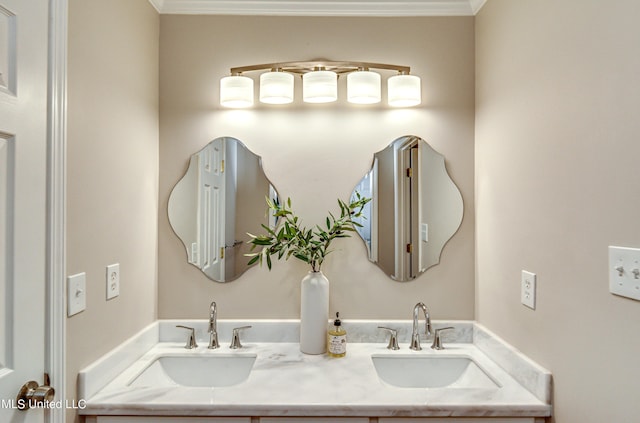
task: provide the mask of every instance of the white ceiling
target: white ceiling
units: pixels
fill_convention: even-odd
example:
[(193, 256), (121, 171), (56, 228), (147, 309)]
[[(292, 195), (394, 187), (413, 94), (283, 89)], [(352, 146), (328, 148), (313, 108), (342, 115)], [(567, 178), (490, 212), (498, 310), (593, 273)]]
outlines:
[(485, 5), (486, 0), (149, 0), (159, 13), (166, 14), (200, 14), (223, 15), (262, 15), (285, 16), (474, 16)]

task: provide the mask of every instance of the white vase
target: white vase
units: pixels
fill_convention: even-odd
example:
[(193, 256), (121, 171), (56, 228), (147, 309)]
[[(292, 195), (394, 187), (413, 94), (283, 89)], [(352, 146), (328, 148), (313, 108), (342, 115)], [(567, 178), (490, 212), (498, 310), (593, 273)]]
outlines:
[(301, 305), (300, 328), (300, 351), (306, 354), (322, 354), (326, 352), (327, 329), (329, 316), (329, 281), (321, 271), (316, 272), (310, 271), (303, 279), (301, 283)]

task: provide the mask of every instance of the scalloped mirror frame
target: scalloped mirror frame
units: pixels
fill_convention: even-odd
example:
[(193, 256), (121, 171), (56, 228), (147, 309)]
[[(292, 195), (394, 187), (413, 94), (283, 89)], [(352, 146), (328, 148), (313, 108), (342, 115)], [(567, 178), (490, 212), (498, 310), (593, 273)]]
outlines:
[(409, 135), (397, 138), (384, 149), (375, 154), (371, 169), (354, 189), (352, 196), (357, 192), (372, 199), (364, 211), (366, 217), (359, 220), (360, 226), (357, 231), (366, 246), (369, 260), (374, 263), (391, 278), (398, 281), (412, 281), (439, 262), (444, 246), (460, 227), (464, 211), (462, 195), (446, 169), (445, 158), (420, 137)]
[(188, 169), (172, 190), (168, 203), (168, 214), (170, 225), (185, 247), (188, 262), (197, 267), (210, 279), (217, 282), (229, 282), (238, 278), (250, 267), (245, 255), (250, 249), (248, 232), (257, 233), (262, 231), (262, 224), (275, 226), (274, 218), (268, 211), (266, 198), (277, 200), (277, 192), (263, 171), (261, 158), (253, 153), (238, 139), (230, 137), (221, 137), (213, 140), (190, 158)]

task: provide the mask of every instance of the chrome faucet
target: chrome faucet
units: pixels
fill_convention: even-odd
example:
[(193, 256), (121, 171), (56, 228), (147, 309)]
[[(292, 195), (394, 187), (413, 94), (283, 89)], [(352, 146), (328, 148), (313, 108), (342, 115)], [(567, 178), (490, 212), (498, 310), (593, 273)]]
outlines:
[(419, 333), (418, 329), (419, 311), (422, 310), (424, 314), (425, 318), (425, 335), (431, 335), (432, 327), (429, 312), (425, 304), (420, 302), (415, 305), (413, 312), (413, 327), (411, 340), (410, 349), (418, 351), (422, 349), (420, 343)]
[(217, 331), (217, 306), (215, 301), (211, 303), (210, 307), (209, 320), (209, 324), (208, 331), (210, 335), (210, 340), (209, 344), (208, 349), (214, 349), (219, 348), (218, 336)]

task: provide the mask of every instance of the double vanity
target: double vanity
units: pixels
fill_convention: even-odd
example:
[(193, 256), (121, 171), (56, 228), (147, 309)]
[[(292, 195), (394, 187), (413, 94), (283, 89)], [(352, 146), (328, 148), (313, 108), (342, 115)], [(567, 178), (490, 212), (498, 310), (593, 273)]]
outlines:
[[(79, 411), (88, 423), (328, 423), (543, 423), (551, 414), (551, 374), (473, 321), (430, 321), (426, 305), (417, 303), (412, 320), (377, 321), (363, 320), (342, 321), (348, 340), (346, 357), (335, 358), (325, 354), (311, 355), (300, 352), (300, 320), (217, 320), (216, 305), (212, 302), (209, 321), (159, 320), (78, 374), (78, 397), (86, 401), (86, 408)], [(368, 259), (395, 281), (412, 281), (439, 262), (443, 247), (460, 226), (463, 214), (462, 195), (446, 171), (445, 159), (418, 136), (402, 136), (374, 156), (372, 168), (356, 186), (351, 196), (371, 198), (354, 226), (366, 245)], [(273, 213), (266, 213), (265, 197), (275, 204), (283, 200), (263, 172), (260, 159), (235, 138), (217, 138), (191, 157), (186, 173), (174, 188), (167, 206), (170, 223), (183, 244), (188, 262), (199, 268), (209, 279), (226, 283), (238, 278), (250, 267), (248, 233), (259, 233), (265, 228), (276, 228), (279, 223)], [(418, 312), (424, 311), (425, 326), (418, 329)], [(324, 317), (318, 320), (321, 334)]]
[[(336, 422), (351, 423), (445, 422), (486, 423), (541, 423), (551, 414), (551, 374), (508, 345), (477, 323), (469, 321), (433, 321), (433, 330), (454, 327), (439, 333), (442, 350), (431, 349), (433, 338), (420, 337), (421, 350), (411, 350), (413, 326), (411, 321), (342, 321), (348, 333), (347, 355), (342, 358), (332, 358), (327, 355), (306, 355), (299, 351), (299, 320), (218, 321), (219, 348), (210, 349), (211, 339), (208, 321), (187, 321), (161, 320), (151, 325), (130, 340), (82, 371), (79, 376), (79, 397), (85, 399), (87, 407), (81, 411), (89, 423), (161, 422), (214, 423)], [(381, 330), (380, 325), (396, 331), (399, 349), (393, 350), (389, 330)], [(195, 336), (191, 343), (189, 333), (176, 325), (193, 327)], [(250, 327), (234, 333), (239, 336), (232, 341), (233, 328)]]

